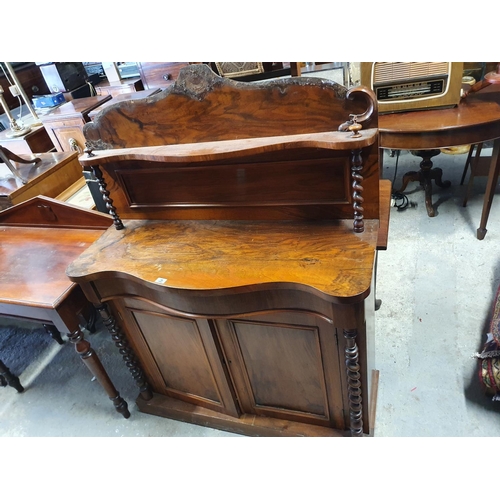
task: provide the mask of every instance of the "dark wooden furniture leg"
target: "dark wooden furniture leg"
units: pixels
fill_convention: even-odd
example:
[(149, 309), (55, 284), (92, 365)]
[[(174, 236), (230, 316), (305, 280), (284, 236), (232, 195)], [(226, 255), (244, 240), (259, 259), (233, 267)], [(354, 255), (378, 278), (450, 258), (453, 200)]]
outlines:
[(64, 342), (59, 331), (54, 325), (50, 324), (43, 324), (43, 326), (46, 331), (51, 337), (53, 339), (59, 344), (63, 346)]
[(146, 379), (137, 357), (128, 342), (124, 334), (106, 305), (101, 303), (95, 306), (111, 336), (130, 371), (140, 391), (140, 397), (145, 400), (151, 400), (153, 396), (152, 391)]
[(420, 170), (417, 172), (411, 171), (404, 174), (402, 182), (402, 186), (398, 192), (403, 193), (409, 182), (417, 181), (423, 186), (425, 193), (425, 201), (427, 212), (429, 217), (434, 217), (436, 214), (433, 206), (432, 205), (432, 185), (431, 181), (434, 180), (437, 185), (442, 188), (446, 188), (450, 186), (451, 182), (442, 180), (442, 168), (433, 168), (432, 158), (440, 153), (440, 149), (433, 149), (429, 150), (414, 150), (410, 152), (414, 155), (421, 157)]
[(477, 239), (483, 240), (487, 231), (486, 226), (494, 195), (496, 186), (497, 185), (500, 171), (500, 159), (499, 155), (500, 149), (500, 139), (496, 139), (494, 142), (489, 173), (486, 190), (484, 197), (483, 207), (480, 226), (477, 230)]
[(24, 391), (24, 387), (22, 386), (18, 377), (12, 374), (5, 364), (0, 360), (0, 376), (1, 386), (8, 385), (16, 389), (20, 393)]
[(75, 349), (84, 363), (90, 371), (96, 378), (104, 389), (113, 403), (117, 412), (123, 415), (124, 418), (129, 418), (130, 414), (127, 402), (121, 397), (111, 381), (108, 375), (95, 352), (91, 347), (89, 342), (85, 340), (83, 334), (79, 328), (68, 335), (69, 341), (75, 345)]
[(349, 406), (350, 418), (350, 429), (352, 437), (359, 437), (363, 436), (363, 422), (362, 405), (361, 384), (360, 363), (359, 365), (358, 347), (356, 342), (357, 332), (356, 328), (349, 330), (344, 330), (344, 336), (346, 340), (345, 355), (345, 360), (347, 373)]

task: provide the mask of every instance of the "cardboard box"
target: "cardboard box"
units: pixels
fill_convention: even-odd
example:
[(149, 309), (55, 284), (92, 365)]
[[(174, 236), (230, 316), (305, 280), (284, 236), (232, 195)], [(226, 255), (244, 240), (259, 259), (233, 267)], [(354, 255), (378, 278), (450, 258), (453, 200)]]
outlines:
[(65, 98), (61, 92), (58, 93), (43, 95), (34, 96), (32, 101), (35, 108), (42, 108), (53, 107), (65, 102)]

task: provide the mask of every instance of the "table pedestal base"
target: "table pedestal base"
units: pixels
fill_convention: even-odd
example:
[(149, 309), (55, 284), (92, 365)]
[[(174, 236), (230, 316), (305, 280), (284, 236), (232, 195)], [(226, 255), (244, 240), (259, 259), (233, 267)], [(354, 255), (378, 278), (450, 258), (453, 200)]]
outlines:
[(442, 178), (443, 173), (441, 168), (433, 168), (432, 157), (437, 155), (441, 152), (437, 149), (432, 150), (422, 150), (410, 151), (413, 155), (422, 157), (422, 161), (420, 164), (420, 169), (418, 172), (412, 171), (405, 173), (402, 180), (402, 186), (398, 192), (403, 193), (409, 182), (417, 181), (423, 186), (425, 193), (425, 201), (427, 212), (429, 217), (434, 217), (436, 214), (433, 206), (432, 205), (432, 185), (431, 181), (434, 180), (437, 185), (442, 188), (446, 188), (451, 185), (451, 181), (443, 181)]

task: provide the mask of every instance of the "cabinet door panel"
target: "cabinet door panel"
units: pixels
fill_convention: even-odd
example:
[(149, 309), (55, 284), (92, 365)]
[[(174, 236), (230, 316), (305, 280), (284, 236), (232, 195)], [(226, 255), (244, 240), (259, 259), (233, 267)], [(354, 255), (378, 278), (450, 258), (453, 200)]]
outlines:
[(145, 309), (127, 306), (119, 308), (127, 330), (143, 367), (155, 392), (237, 417), (238, 412), (228, 384), (227, 377), (209, 325), (206, 320), (196, 320), (169, 315), (159, 311), (155, 311), (152, 305), (148, 304)]
[(265, 416), (287, 419), (328, 426), (333, 424), (342, 428), (344, 424), (342, 394), (340, 381), (339, 362), (334, 328), (325, 320), (313, 315), (273, 313), (246, 320), (217, 321), (217, 325), (227, 357), (240, 403), (244, 412)]

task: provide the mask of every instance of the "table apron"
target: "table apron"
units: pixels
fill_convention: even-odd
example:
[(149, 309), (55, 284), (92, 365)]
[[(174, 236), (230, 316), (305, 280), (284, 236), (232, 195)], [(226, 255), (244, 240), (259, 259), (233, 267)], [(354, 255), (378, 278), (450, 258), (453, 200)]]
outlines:
[(479, 143), (496, 139), (500, 137), (500, 123), (488, 124), (477, 125), (473, 127), (465, 127), (458, 129), (447, 129), (419, 132), (402, 132), (388, 131), (381, 129), (379, 131), (380, 147), (388, 149), (402, 149), (406, 150), (423, 149), (437, 149), (447, 147)]

